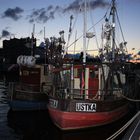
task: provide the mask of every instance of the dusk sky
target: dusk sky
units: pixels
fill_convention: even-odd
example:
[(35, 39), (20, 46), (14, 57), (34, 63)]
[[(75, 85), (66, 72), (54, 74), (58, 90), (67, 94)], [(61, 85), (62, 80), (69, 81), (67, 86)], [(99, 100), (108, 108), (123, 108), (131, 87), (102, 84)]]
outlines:
[[(79, 8), (79, 4), (83, 0), (0, 0), (1, 4), (0, 5), (0, 48), (2, 45), (2, 40), (11, 38), (15, 37), (18, 38), (22, 38), (30, 36), (33, 30), (33, 26), (35, 23), (35, 36), (38, 40), (38, 44), (43, 41), (44, 35), (43, 30), (45, 26), (46, 32), (45, 36), (48, 37), (54, 36), (59, 37), (59, 31), (64, 30), (65, 32), (65, 41), (67, 42), (70, 21), (70, 17), (72, 14), (74, 18), (73, 20), (73, 24), (77, 21), (75, 25), (74, 30), (72, 35), (75, 36), (77, 32), (77, 38), (82, 35), (83, 27), (82, 19), (84, 18), (82, 14), (77, 15)], [(128, 43), (127, 46), (128, 50), (132, 50), (134, 47), (136, 51), (140, 51), (140, 0), (116, 0), (118, 13), (122, 28), (125, 39)], [(90, 27), (94, 20), (94, 24), (103, 18), (111, 0), (89, 0), (93, 2), (93, 4), (91, 7), (93, 19), (90, 23), (88, 27)], [(100, 41), (101, 26), (96, 28), (95, 26), (97, 37)], [(92, 43), (96, 43), (95, 39)], [(71, 42), (73, 41), (75, 40), (71, 40)]]

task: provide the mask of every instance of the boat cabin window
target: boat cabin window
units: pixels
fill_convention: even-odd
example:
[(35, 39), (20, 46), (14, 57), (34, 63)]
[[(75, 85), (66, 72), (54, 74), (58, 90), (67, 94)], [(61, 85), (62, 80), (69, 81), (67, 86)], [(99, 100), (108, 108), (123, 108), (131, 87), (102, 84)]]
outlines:
[(78, 77), (78, 69), (76, 67), (74, 70), (74, 77)]
[(29, 76), (29, 71), (25, 70), (23, 70), (22, 73), (23, 76)]
[(98, 78), (98, 71), (95, 71), (95, 78)]
[(91, 78), (95, 78), (96, 74), (95, 76), (95, 71), (90, 69), (89, 73), (90, 77)]
[(78, 68), (75, 68), (74, 71), (74, 77), (76, 78), (80, 78), (82, 73), (82, 69)]

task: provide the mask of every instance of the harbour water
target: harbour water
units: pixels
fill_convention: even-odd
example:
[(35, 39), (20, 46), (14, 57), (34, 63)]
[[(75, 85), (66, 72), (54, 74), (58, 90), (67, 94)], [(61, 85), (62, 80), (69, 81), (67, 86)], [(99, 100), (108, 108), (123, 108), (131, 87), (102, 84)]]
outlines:
[[(0, 82), (0, 140), (88, 140), (104, 140), (106, 139), (123, 126), (132, 116), (132, 113), (127, 116), (116, 122), (109, 125), (98, 127), (80, 130), (66, 131), (62, 131), (57, 128), (52, 122), (48, 114), (47, 109), (46, 111), (42, 111), (30, 112), (31, 111), (25, 112), (15, 112), (11, 111), (8, 105), (7, 92), (7, 88), (8, 87), (4, 86), (3, 82)], [(120, 140), (124, 133), (123, 133), (116, 139)]]
[(8, 125), (7, 112), (8, 114), (9, 109), (7, 97), (7, 89), (4, 85), (3, 82), (0, 82), (0, 139), (3, 140), (16, 140), (21, 139), (18, 137), (20, 136), (16, 134), (14, 129), (10, 128)]

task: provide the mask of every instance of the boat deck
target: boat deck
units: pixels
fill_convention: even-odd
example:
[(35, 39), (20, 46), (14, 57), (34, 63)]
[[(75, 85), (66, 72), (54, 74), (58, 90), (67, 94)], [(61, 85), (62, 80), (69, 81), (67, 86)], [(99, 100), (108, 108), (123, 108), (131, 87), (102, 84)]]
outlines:
[(138, 112), (139, 114), (132, 124), (131, 125), (126, 132), (126, 133), (123, 138), (122, 140), (140, 140), (140, 111)]

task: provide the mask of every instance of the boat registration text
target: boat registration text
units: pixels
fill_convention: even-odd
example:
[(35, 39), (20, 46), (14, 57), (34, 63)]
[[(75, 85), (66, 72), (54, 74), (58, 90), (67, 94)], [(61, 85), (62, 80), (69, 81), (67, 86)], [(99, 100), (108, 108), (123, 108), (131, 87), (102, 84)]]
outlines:
[(76, 111), (87, 112), (96, 112), (96, 103), (76, 103)]
[(53, 108), (57, 108), (58, 104), (58, 101), (53, 99), (49, 99), (49, 105)]

